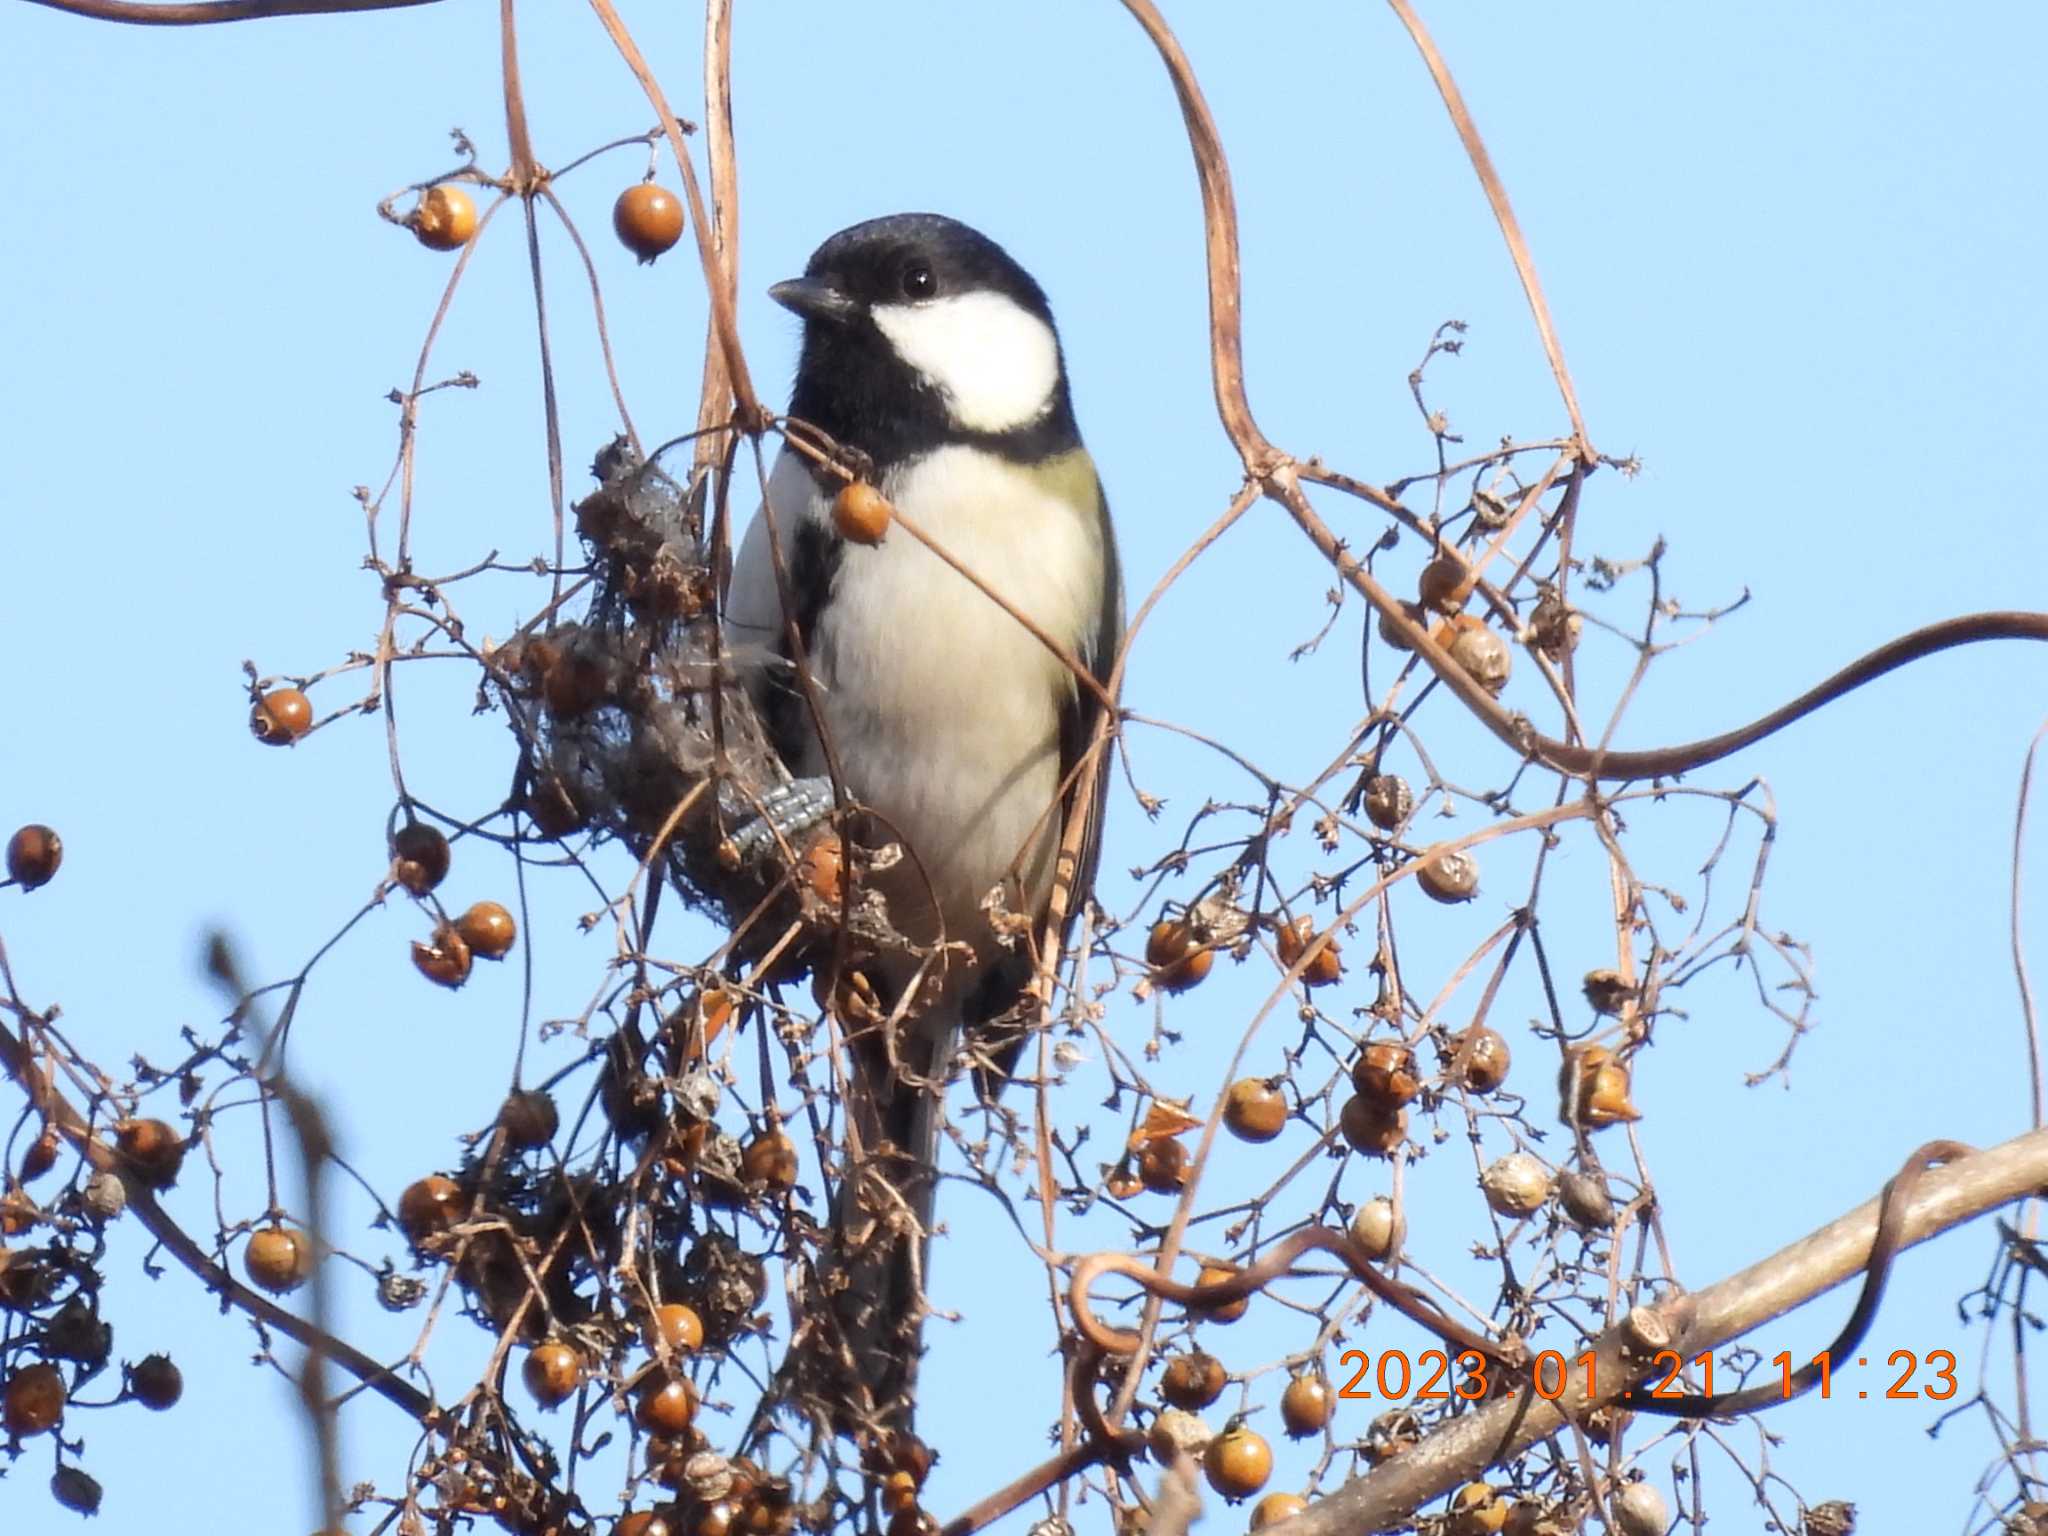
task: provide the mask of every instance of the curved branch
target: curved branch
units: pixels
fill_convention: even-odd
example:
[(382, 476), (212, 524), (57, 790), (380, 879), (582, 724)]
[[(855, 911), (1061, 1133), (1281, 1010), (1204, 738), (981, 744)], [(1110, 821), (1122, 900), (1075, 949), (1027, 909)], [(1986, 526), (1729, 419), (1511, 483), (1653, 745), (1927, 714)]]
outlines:
[[(1866, 1270), (1878, 1233), (1882, 1202), (1874, 1199), (1749, 1268), (1697, 1291), (1634, 1312), (1595, 1341), (1594, 1387), (1571, 1371), (1556, 1402), (1517, 1393), (1460, 1416), (1371, 1472), (1354, 1480), (1292, 1519), (1270, 1528), (1271, 1536), (1348, 1536), (1406, 1525), (1415, 1510), (1561, 1430), (1588, 1410), (1617, 1397), (1645, 1374), (1648, 1350), (1676, 1349), (1685, 1359), (1741, 1336)], [(1898, 1247), (1902, 1250), (2036, 1192), (2048, 1179), (2048, 1131), (2037, 1130), (1919, 1175), (1901, 1204)]]
[(1598, 458), (1588, 439), (1575, 392), (1554, 328), (1536, 269), (1504, 187), (1456, 83), (1425, 27), (1406, 0), (1388, 0), (1418, 49), (1438, 89), (1507, 244), (1555, 380), (1572, 425), (1578, 459), (1589, 465)]
[(34, 4), (95, 20), (144, 25), (177, 26), (213, 24), (291, 16), (355, 13), (406, 8), (436, 3), (440, 0), (192, 0), (188, 3), (147, 4), (126, 0), (28, 0)]
[[(1967, 616), (1924, 627), (1878, 648), (1805, 694), (1749, 725), (1682, 746), (1634, 751), (1604, 751), (1543, 735), (1481, 688), (1366, 570), (1309, 504), (1300, 482), (1303, 475), (1322, 476), (1319, 466), (1299, 467), (1263, 435), (1252, 416), (1243, 381), (1237, 218), (1222, 146), (1188, 59), (1150, 0), (1123, 0), (1126, 7), (1144, 28), (1169, 71), (1183, 115), (1203, 197), (1209, 284), (1212, 369), (1222, 425), (1262, 493), (1286, 506), (1297, 525), (1338, 572), (1496, 737), (1519, 753), (1556, 770), (1594, 782), (1667, 777), (1695, 769), (1741, 750), (1868, 681), (1934, 652), (1988, 639), (2048, 640), (2048, 614), (1992, 613)], [(1560, 355), (1552, 357), (1570, 402)], [(1379, 499), (1354, 481), (1344, 488)], [(1531, 302), (1540, 306), (1540, 292), (1531, 286)]]
[(94, 1134), (89, 1121), (61, 1091), (40, 1080), (25, 1042), (0, 1023), (0, 1067), (21, 1087), (40, 1114), (97, 1170), (113, 1174), (122, 1184), (128, 1208), (144, 1228), (204, 1285), (244, 1311), (348, 1371), (368, 1388), (426, 1424), (439, 1412), (431, 1398), (397, 1376), (387, 1366), (289, 1312), (243, 1284), (225, 1270), (159, 1204), (153, 1191), (135, 1176), (115, 1150)]

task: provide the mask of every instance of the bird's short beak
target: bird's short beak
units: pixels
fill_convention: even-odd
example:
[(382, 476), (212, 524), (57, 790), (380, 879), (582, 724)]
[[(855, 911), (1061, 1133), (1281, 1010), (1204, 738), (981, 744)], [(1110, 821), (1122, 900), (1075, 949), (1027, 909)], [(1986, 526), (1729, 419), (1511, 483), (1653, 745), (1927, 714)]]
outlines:
[(822, 278), (804, 277), (775, 284), (768, 291), (772, 299), (805, 319), (844, 323), (855, 317), (859, 310), (858, 302)]

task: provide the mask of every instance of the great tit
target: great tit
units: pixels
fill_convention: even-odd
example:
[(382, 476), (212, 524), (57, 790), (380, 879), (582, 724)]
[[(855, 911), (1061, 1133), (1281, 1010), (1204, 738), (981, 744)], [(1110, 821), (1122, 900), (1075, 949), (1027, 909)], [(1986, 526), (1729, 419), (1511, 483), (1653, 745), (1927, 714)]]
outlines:
[[(1092, 788), (1080, 770), (1101, 702), (1042, 641), (914, 537), (897, 528), (872, 547), (841, 538), (830, 507), (846, 476), (785, 445), (732, 569), (726, 627), (761, 712), (791, 772), (815, 781), (835, 763), (869, 845), (901, 842), (908, 854), (876, 877), (895, 927), (921, 946), (947, 941), (942, 977), (891, 1041), (857, 1034), (852, 1042), (845, 1117), (885, 1192), (856, 1202), (857, 1177), (844, 1179), (835, 1217), (845, 1235), (882, 1233), (846, 1290), (865, 1314), (844, 1324), (873, 1422), (906, 1424), (918, 1350), (924, 1238), (903, 1235), (902, 1208), (929, 1234), (940, 1109), (960, 1033), (1002, 1010), (1020, 992), (1019, 955), (996, 941), (984, 899), (1001, 885), (1007, 912), (1039, 919), (1049, 903), (1067, 796)], [(829, 238), (800, 277), (768, 290), (804, 322), (789, 415), (866, 458), (871, 479), (903, 516), (1048, 633), (1099, 680), (1106, 680), (1123, 625), (1121, 577), (1105, 496), (1076, 424), (1058, 333), (1042, 287), (992, 239), (946, 216), (907, 213), (860, 223)], [(1096, 768), (1093, 816), (1067, 910), (1077, 913), (1091, 884), (1100, 838), (1102, 753)], [(913, 977), (884, 961), (879, 990), (897, 996)], [(815, 688), (794, 678), (793, 628)], [(771, 518), (785, 578), (778, 583)]]

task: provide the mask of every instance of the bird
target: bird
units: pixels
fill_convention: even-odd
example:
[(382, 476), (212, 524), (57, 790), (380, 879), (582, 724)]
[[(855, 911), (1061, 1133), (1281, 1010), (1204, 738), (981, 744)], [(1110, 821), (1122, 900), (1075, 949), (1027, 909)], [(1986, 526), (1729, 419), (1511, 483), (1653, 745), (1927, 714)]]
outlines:
[[(890, 1039), (853, 1032), (844, 1117), (886, 1184), (880, 1196), (843, 1177), (833, 1216), (842, 1234), (879, 1231), (866, 1265), (850, 1264), (845, 1340), (871, 1426), (907, 1428), (912, 1410), (944, 1088), (963, 1030), (983, 1029), (1021, 994), (1031, 966), (994, 933), (984, 899), (1000, 885), (1008, 913), (1042, 920), (1048, 909), (1066, 806), (1080, 792), (1092, 805), (1067, 909), (1070, 922), (1090, 890), (1100, 848), (1105, 752), (1084, 772), (1125, 619), (1120, 565), (1103, 485), (1078, 429), (1059, 333), (1042, 286), (992, 238), (943, 214), (904, 213), (853, 224), (816, 248), (801, 277), (773, 285), (769, 296), (801, 318), (803, 334), (787, 416), (829, 439), (902, 516), (1060, 644), (1064, 658), (918, 539), (894, 527), (873, 546), (842, 537), (831, 510), (846, 473), (784, 443), (733, 563), (724, 627), (758, 711), (814, 813), (829, 805), (834, 764), (866, 845), (900, 842), (909, 854), (875, 876), (895, 928), (919, 946), (945, 942), (943, 973)], [(997, 1092), (1023, 1042), (985, 1040), (986, 1092)], [(881, 956), (877, 991), (893, 999), (915, 980), (915, 966)], [(877, 1205), (915, 1216), (915, 1236), (877, 1215)], [(795, 675), (800, 654), (812, 687)]]

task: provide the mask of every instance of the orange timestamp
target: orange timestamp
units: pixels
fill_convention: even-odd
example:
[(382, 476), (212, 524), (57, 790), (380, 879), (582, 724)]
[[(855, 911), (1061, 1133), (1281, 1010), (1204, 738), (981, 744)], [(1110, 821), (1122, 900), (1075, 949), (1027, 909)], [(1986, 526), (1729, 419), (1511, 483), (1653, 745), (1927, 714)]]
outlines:
[[(1488, 1371), (1498, 1363), (1477, 1351), (1426, 1350), (1411, 1358), (1406, 1351), (1344, 1351), (1339, 1364), (1353, 1373), (1336, 1391), (1344, 1399), (1483, 1400), (1498, 1390)], [(1947, 1401), (1958, 1393), (1956, 1356), (1944, 1348), (1921, 1353), (1901, 1348), (1886, 1356), (1882, 1367), (1889, 1377), (1879, 1397), (1892, 1400), (1921, 1399)], [(1713, 1396), (1714, 1354), (1707, 1350), (1687, 1361), (1679, 1351), (1666, 1349), (1652, 1356), (1650, 1374), (1618, 1396), (1622, 1404), (1674, 1401)], [(1549, 1402), (1563, 1396), (1575, 1367), (1581, 1372), (1586, 1397), (1599, 1398), (1598, 1356), (1590, 1349), (1569, 1360), (1561, 1351), (1544, 1350), (1531, 1359), (1527, 1379), (1536, 1396)], [(1833, 1397), (1837, 1364), (1826, 1351), (1796, 1366), (1790, 1351), (1782, 1351), (1767, 1363), (1777, 1367), (1784, 1398), (1800, 1395), (1794, 1380), (1813, 1368), (1817, 1373), (1816, 1393), (1824, 1399)], [(1689, 1364), (1698, 1374), (1698, 1391), (1680, 1381)], [(1858, 1355), (1852, 1365), (1868, 1368), (1871, 1357)], [(1873, 1390), (1861, 1387), (1854, 1395), (1867, 1400)]]

